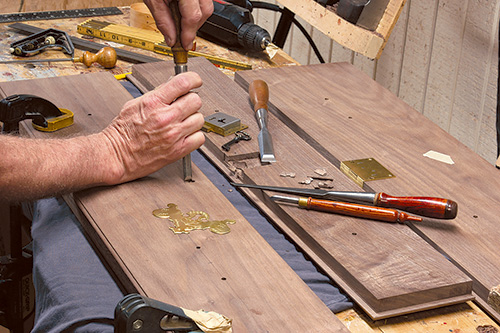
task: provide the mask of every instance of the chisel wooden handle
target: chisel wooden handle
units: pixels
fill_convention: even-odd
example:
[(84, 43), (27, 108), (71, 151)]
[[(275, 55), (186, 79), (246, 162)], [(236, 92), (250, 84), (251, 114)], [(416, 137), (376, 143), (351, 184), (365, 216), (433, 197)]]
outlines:
[(379, 192), (375, 198), (374, 205), (381, 207), (385, 207), (404, 210), (404, 211), (423, 216), (442, 219), (454, 219), (457, 215), (458, 207), (457, 203), (449, 199), (430, 197), (398, 197)]
[(267, 83), (262, 80), (255, 80), (250, 83), (249, 90), (249, 95), (252, 103), (254, 107), (255, 112), (260, 109), (268, 110), (269, 93), (269, 89)]
[(326, 200), (314, 199), (310, 197), (308, 198), (299, 198), (299, 206), (309, 209), (327, 212), (331, 212), (351, 216), (396, 223), (403, 223), (407, 221), (423, 221), (420, 217), (413, 216), (393, 209), (377, 207), (365, 205)]
[(173, 0), (169, 2), (169, 8), (170, 8), (175, 25), (176, 31), (176, 38), (174, 46), (171, 47), (171, 51), (172, 51), (176, 68), (175, 69), (177, 75), (179, 70), (182, 72), (187, 71), (187, 66), (184, 68), (179, 66), (186, 65), (188, 60), (188, 53), (182, 45), (181, 36), (181, 17), (178, 0)]

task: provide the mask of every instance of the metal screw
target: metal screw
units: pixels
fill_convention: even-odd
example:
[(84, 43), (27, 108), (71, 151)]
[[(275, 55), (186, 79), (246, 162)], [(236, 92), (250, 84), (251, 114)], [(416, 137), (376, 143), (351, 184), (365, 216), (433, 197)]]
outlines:
[(143, 321), (139, 319), (138, 319), (133, 322), (133, 329), (135, 330), (139, 330), (141, 329), (143, 325)]

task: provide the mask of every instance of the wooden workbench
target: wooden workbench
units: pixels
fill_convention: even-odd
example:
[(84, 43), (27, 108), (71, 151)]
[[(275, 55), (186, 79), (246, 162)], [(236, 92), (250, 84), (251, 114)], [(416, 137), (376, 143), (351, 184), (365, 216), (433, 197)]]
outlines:
[[(372, 321), (358, 309), (348, 310), (337, 315), (352, 332), (380, 331), (396, 331), (405, 332), (413, 330), (418, 331), (451, 331), (456, 330), (469, 331), (475, 331), (477, 326), (489, 325), (499, 328), (493, 321), (472, 302), (419, 313), (376, 322)], [(52, 63), (48, 65), (37, 66), (27, 65), (0, 65), (0, 81), (8, 81), (26, 79), (51, 77), (101, 71), (103, 70), (96, 65), (86, 69), (82, 64), (60, 63)], [(218, 47), (208, 42), (198, 41), (198, 50), (234, 60), (251, 63), (255, 69), (279, 66), (296, 65), (294, 61), (283, 52), (279, 52), (277, 57), (271, 62), (263, 57), (242, 55), (237, 52)], [(52, 27), (66, 31), (72, 35), (76, 35), (76, 25), (86, 19), (69, 19), (44, 22), (26, 22), (42, 28)], [(11, 31), (4, 25), (0, 25), (0, 37), (4, 43), (2, 47), (6, 50), (11, 42), (23, 37)], [(131, 64), (119, 61), (116, 67), (110, 71), (114, 74), (130, 73)], [(103, 19), (122, 24), (128, 24), (128, 9), (124, 8), (124, 15), (107, 17)], [(146, 51), (123, 47), (126, 49), (160, 58), (166, 57)], [(43, 54), (44, 57), (53, 57), (55, 53), (51, 51)], [(5, 60), (7, 52), (1, 51), (1, 58)], [(120, 45), (112, 44), (113, 47), (121, 47)]]

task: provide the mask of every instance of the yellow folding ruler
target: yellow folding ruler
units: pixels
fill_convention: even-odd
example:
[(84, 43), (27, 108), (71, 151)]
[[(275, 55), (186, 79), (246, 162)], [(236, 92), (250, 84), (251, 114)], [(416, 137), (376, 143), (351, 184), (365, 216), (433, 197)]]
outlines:
[[(79, 34), (87, 35), (114, 42), (139, 48), (152, 51), (158, 53), (173, 56), (171, 49), (164, 41), (163, 35), (155, 31), (101, 21), (90, 19), (76, 26)], [(238, 70), (248, 70), (253, 68), (250, 64), (231, 60), (202, 53), (193, 51), (189, 51), (187, 56), (194, 57), (202, 56), (206, 58), (216, 66), (237, 71)]]

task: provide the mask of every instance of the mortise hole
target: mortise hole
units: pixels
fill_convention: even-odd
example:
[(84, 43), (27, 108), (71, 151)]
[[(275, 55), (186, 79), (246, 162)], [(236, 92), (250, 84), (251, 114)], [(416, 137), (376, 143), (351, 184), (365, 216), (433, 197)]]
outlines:
[(201, 247), (200, 246), (196, 246), (196, 249), (201, 249)]
[(224, 277), (222, 277), (221, 280), (225, 281), (228, 280)]
[(348, 119), (352, 119), (352, 116), (348, 116)]
[(473, 215), (473, 218), (478, 218), (478, 216), (477, 215)]
[(90, 113), (88, 113), (88, 116), (92, 116), (92, 114)]
[(355, 232), (353, 232), (352, 235), (357, 235), (357, 233)]

